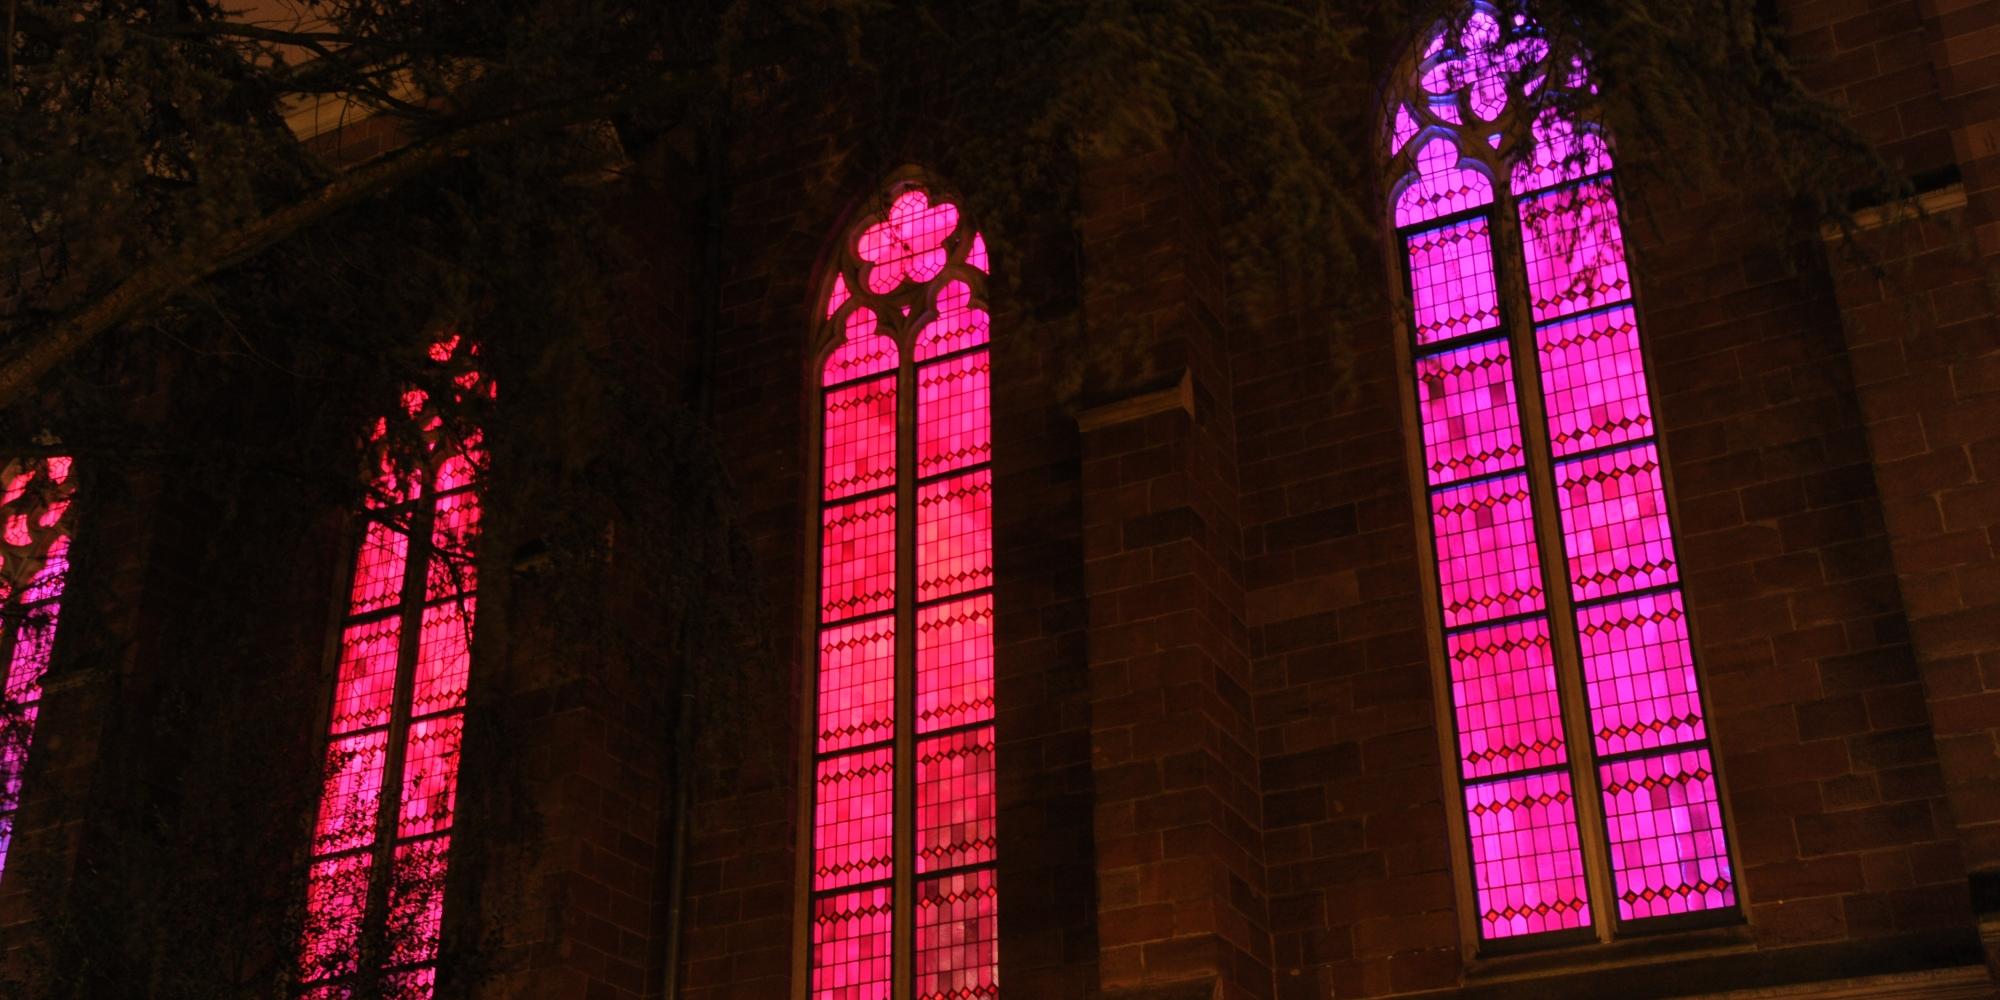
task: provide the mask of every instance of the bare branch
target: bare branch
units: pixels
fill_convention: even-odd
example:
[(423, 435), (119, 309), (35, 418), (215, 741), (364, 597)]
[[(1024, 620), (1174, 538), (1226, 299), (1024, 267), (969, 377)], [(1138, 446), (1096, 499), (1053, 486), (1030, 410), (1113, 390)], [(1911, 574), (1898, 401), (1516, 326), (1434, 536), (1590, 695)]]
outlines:
[(616, 91), (523, 110), (429, 136), (344, 173), (302, 199), (263, 216), (210, 243), (148, 261), (91, 302), (58, 321), (0, 359), (0, 407), (15, 405), (51, 369), (120, 323), (163, 306), (199, 282), (266, 249), (310, 225), (441, 164), (466, 151), (528, 133), (553, 129), (608, 115), (630, 96)]

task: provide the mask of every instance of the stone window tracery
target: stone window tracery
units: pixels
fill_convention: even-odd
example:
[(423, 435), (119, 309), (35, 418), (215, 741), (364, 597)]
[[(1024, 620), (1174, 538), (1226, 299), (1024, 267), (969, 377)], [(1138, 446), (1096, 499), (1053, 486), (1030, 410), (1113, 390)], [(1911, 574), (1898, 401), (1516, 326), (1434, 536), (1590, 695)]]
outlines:
[(819, 547), (810, 800), (809, 995), (818, 1000), (974, 1000), (998, 996), (996, 784), (994, 712), (989, 318), (984, 298), (989, 262), (983, 238), (966, 223), (955, 203), (930, 182), (911, 178), (892, 184), (839, 246), (824, 301), (815, 389), (820, 426)]

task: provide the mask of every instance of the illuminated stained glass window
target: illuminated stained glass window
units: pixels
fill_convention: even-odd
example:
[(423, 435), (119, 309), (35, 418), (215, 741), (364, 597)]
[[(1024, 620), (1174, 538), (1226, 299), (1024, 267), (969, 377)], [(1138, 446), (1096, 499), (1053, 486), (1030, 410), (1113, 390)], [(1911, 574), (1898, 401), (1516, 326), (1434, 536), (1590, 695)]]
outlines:
[(1592, 87), (1573, 59), (1558, 59), (1538, 26), (1524, 18), (1505, 26), (1491, 6), (1475, 1), (1463, 15), (1441, 24), (1403, 72), (1384, 131), (1393, 185), (1391, 201), (1410, 301), (1415, 393), (1457, 755), (1478, 927), (1483, 943), (1552, 943), (1660, 926), (1661, 918), (1736, 910), (1732, 868), (1692, 652), (1608, 144), (1597, 127), (1564, 117), (1558, 96)]
[(41, 680), (50, 663), (69, 562), (73, 484), (70, 479), (71, 459), (58, 456), (13, 461), (0, 471), (0, 519), (0, 652), (0, 661), (6, 664), (4, 699), (0, 699), (0, 871), (6, 865), (39, 707)]
[(319, 804), (313, 830), (298, 974), (300, 996), (324, 1000), (367, 994), (402, 1000), (428, 1000), (434, 993), (447, 870), (455, 815), (457, 777), (476, 597), (475, 560), (485, 455), (472, 413), (494, 396), (494, 384), (477, 369), (477, 345), (451, 334), (433, 344), (428, 354), (437, 376), (432, 390), (406, 389), (398, 412), (377, 422), (369, 438), (374, 477), (362, 517), (341, 628)]
[(811, 774), (810, 991), (815, 1000), (888, 1000), (903, 982), (916, 1000), (976, 1000), (998, 996), (992, 557), (989, 316), (982, 299), (989, 263), (983, 238), (962, 221), (957, 205), (920, 183), (895, 184), (844, 243), (825, 303), (825, 345), (817, 392), (821, 433), (817, 653)]

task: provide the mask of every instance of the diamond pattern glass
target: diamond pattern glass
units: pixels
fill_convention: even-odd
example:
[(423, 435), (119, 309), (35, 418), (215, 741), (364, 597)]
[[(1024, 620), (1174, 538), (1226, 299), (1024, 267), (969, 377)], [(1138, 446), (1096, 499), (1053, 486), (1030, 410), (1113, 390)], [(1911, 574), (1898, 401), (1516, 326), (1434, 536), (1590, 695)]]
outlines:
[(1709, 752), (1703, 748), (1608, 763), (1599, 767), (1621, 919), (1632, 920), (1734, 906), (1734, 885)]
[(1583, 608), (1577, 612), (1577, 625), (1596, 750), (1606, 756), (1700, 741), (1707, 737), (1681, 596), (1676, 589)]
[(1557, 683), (1547, 622), (1537, 618), (1452, 634), (1447, 640), (1447, 656), (1450, 663), (1462, 773), (1466, 779), (1490, 777), (1562, 764), (1567, 761)]
[(917, 834), (916, 871), (922, 873), (994, 861), (997, 842), (995, 835), (996, 788), (993, 726), (987, 725), (920, 740), (917, 747)]
[(1628, 305), (1547, 325), (1536, 331), (1552, 452), (1558, 458), (1650, 437), (1655, 432), (1643, 358), (1640, 353), (1634, 310)]
[(1407, 236), (1406, 240), (1418, 343), (1425, 345), (1497, 328), (1500, 320), (1489, 220), (1484, 216)]
[(991, 868), (918, 881), (917, 890), (916, 998), (927, 1000), (988, 1000), (999, 997), (997, 953), (998, 945), (996, 873)]
[(1590, 926), (1589, 897), (1572, 801), (1571, 778), (1565, 771), (1467, 785), (1465, 798), (1477, 890), (1477, 909), (1483, 937), (1490, 940)]
[(1420, 358), (1416, 364), (1419, 413), (1424, 435), (1426, 464), (1430, 484), (1434, 486), (1521, 467), (1525, 461), (1514, 391), (1514, 373), (1506, 341), (1498, 339)]
[(1535, 536), (1534, 514), (1526, 475), (1514, 474), (1439, 490), (1432, 497), (1432, 516), (1440, 587), (1446, 627), (1453, 628), (1542, 609), (1545, 600)]
[(892, 967), (894, 952), (892, 889), (884, 886), (819, 898), (812, 905), (810, 936), (812, 953), (811, 987), (813, 1000), (889, 1000), (892, 990)]
[(1647, 444), (1556, 463), (1557, 494), (1572, 586), (1578, 602), (1676, 582), (1678, 576), (1656, 446)]

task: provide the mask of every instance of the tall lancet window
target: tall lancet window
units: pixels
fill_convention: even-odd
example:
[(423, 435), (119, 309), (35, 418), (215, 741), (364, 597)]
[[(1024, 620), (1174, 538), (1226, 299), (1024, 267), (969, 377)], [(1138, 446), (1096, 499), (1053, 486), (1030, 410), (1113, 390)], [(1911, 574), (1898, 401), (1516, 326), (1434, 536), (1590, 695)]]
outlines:
[(1600, 129), (1555, 111), (1560, 92), (1588, 93), (1593, 86), (1574, 60), (1557, 57), (1531, 21), (1503, 27), (1492, 8), (1476, 3), (1462, 23), (1442, 24), (1404, 65), (1389, 105), (1387, 160), (1409, 304), (1413, 386), (1432, 541), (1459, 787), (1479, 933), (1484, 943), (1547, 944), (1700, 922), (1736, 908), (1735, 884), (1690, 639), (1608, 143)]
[(65, 456), (13, 461), (0, 471), (0, 535), (0, 662), (5, 664), (5, 698), (0, 707), (0, 869), (6, 864), (39, 707), (40, 681), (50, 662), (69, 562), (72, 484), (70, 480), (71, 460)]
[(996, 814), (988, 317), (984, 295), (989, 264), (983, 239), (936, 188), (909, 180), (890, 187), (838, 246), (832, 276), (825, 280), (815, 393), (820, 417), (819, 556), (812, 756), (809, 930), (811, 996), (828, 1000), (968, 1000), (997, 996)]
[(476, 345), (449, 334), (429, 348), (435, 375), (428, 388), (407, 388), (396, 412), (377, 421), (370, 435), (373, 480), (360, 522), (350, 583), (346, 590), (319, 805), (313, 833), (300, 966), (301, 993), (313, 1000), (333, 1000), (374, 990), (395, 1000), (427, 1000), (434, 992), (452, 828), (476, 589), (474, 569), (485, 455), (473, 415), (492, 397), (495, 385), (478, 370)]

